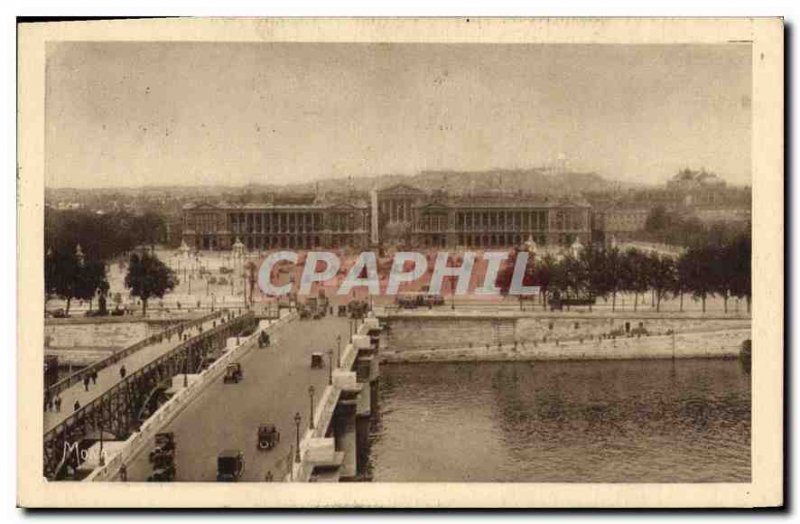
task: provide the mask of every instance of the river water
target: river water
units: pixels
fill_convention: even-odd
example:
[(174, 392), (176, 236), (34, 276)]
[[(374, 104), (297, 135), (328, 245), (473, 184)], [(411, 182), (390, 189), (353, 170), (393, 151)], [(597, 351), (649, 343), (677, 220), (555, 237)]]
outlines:
[(373, 423), (368, 471), (377, 482), (425, 481), (454, 482), (750, 482), (751, 377), (734, 360), (711, 360), (633, 361), (383, 364), (381, 371), (379, 414)]

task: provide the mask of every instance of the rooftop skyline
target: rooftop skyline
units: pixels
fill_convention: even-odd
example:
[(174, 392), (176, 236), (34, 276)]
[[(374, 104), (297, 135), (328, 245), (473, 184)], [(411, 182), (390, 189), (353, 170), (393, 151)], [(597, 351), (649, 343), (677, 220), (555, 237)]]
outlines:
[(48, 46), (46, 109), (46, 186), (78, 188), (161, 185), (226, 185), (303, 183), (333, 177), (411, 174), (428, 170), (524, 169), (557, 164), (576, 171), (593, 171), (609, 179), (627, 182), (662, 183), (684, 167), (710, 169), (732, 184), (750, 184), (751, 88), (750, 46), (741, 44), (690, 46), (402, 44), (206, 43), (53, 43)]

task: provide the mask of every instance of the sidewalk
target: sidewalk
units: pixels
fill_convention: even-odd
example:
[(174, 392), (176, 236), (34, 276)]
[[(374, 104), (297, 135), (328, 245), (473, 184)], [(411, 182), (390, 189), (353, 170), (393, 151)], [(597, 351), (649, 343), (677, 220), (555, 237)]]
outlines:
[[(169, 340), (165, 339), (161, 342), (142, 348), (116, 363), (108, 366), (99, 371), (96, 384), (91, 383), (86, 391), (83, 382), (77, 383), (61, 392), (62, 403), (60, 412), (44, 411), (44, 432), (48, 431), (59, 424), (74, 412), (74, 404), (76, 400), (83, 406), (102, 395), (120, 381), (120, 369), (124, 365), (126, 369), (126, 374), (130, 375), (158, 357), (177, 347), (180, 343), (180, 338), (176, 335)], [(196, 326), (185, 331), (191, 337), (200, 333), (200, 326)], [(213, 319), (206, 322), (202, 325), (203, 332), (211, 329), (214, 321), (219, 321), (219, 319)]]

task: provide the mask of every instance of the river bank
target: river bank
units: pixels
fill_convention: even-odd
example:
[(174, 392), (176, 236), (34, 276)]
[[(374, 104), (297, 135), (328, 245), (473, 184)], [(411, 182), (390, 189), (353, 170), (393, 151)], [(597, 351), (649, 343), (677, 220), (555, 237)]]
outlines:
[(717, 358), (728, 359), (737, 358), (743, 341), (751, 337), (750, 328), (734, 329), (721, 329), (697, 332), (655, 335), (632, 335), (609, 338), (596, 337), (589, 339), (564, 341), (538, 342), (525, 341), (505, 344), (489, 344), (450, 348), (431, 348), (394, 350), (390, 347), (380, 350), (381, 362), (390, 363), (482, 361), (615, 360)]

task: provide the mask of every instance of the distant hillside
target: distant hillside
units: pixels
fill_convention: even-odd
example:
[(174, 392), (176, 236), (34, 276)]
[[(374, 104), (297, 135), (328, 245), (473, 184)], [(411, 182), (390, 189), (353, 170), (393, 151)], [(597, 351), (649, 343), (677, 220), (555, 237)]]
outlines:
[[(404, 183), (429, 191), (442, 190), (455, 195), (501, 190), (531, 192), (554, 195), (627, 189), (636, 185), (607, 179), (595, 173), (577, 172), (557, 172), (543, 169), (499, 170), (466, 172), (454, 171), (424, 171), (415, 175), (388, 175), (369, 177), (325, 179), (314, 183), (292, 184), (283, 186), (284, 190), (302, 192), (340, 192), (349, 186), (356, 192), (367, 192), (374, 187), (388, 187), (395, 184)], [(250, 186), (254, 190), (266, 188)]]
[(47, 202), (84, 201), (88, 197), (102, 201), (137, 199), (165, 201), (176, 199), (182, 201), (202, 199), (207, 200), (233, 200), (258, 201), (269, 195), (328, 193), (341, 193), (349, 190), (363, 194), (367, 193), (374, 187), (382, 188), (401, 183), (408, 184), (428, 191), (443, 190), (453, 195), (502, 191), (532, 193), (558, 196), (624, 190), (638, 186), (634, 184), (607, 179), (593, 172), (562, 172), (542, 168), (538, 169), (501, 169), (486, 171), (426, 171), (413, 175), (385, 175), (369, 177), (350, 177), (328, 178), (313, 182), (280, 185), (274, 184), (249, 184), (245, 186), (172, 186), (129, 188), (103, 188), (86, 190), (65, 188), (46, 188), (45, 197)]

